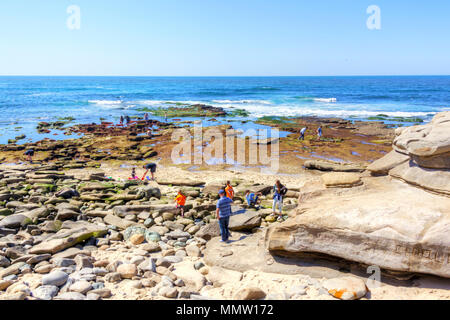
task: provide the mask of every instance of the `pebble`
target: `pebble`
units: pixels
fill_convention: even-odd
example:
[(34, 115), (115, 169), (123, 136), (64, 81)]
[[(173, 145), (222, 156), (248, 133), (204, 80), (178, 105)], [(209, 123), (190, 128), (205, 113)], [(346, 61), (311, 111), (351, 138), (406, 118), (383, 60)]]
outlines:
[(8, 280), (2, 279), (4, 280), (0, 280), (0, 291), (2, 291), (6, 289), (14, 283), (14, 281), (12, 280)]
[(89, 292), (86, 296), (86, 300), (99, 300), (101, 299), (100, 295), (97, 294), (92, 292)]
[(131, 264), (122, 264), (117, 268), (117, 272), (119, 273), (122, 278), (126, 279), (130, 279), (137, 275), (137, 268), (135, 264)]
[(92, 290), (88, 293), (94, 293), (98, 295), (102, 298), (108, 298), (112, 296), (111, 290), (106, 288), (103, 288), (99, 289)]
[(92, 288), (92, 284), (91, 286), (90, 282), (84, 280), (80, 280), (71, 285), (69, 289), (70, 291), (77, 292), (84, 294), (91, 290)]
[(68, 278), (68, 274), (64, 272), (60, 271), (54, 271), (49, 274), (42, 277), (42, 284), (44, 285), (48, 285), (61, 286), (65, 284)]
[(75, 261), (73, 259), (63, 258), (56, 258), (51, 260), (54, 266), (59, 267), (68, 267), (72, 265), (75, 265)]
[(52, 300), (58, 293), (59, 289), (57, 286), (51, 285), (43, 285), (32, 291), (32, 295), (37, 298), (43, 300)]
[(59, 300), (86, 300), (86, 296), (80, 293), (76, 292), (65, 292), (55, 297), (54, 299)]
[(122, 280), (122, 279), (121, 275), (117, 272), (111, 272), (113, 273), (108, 273), (105, 277), (105, 281), (115, 283), (113, 282), (118, 282)]
[(37, 273), (42, 274), (46, 274), (50, 272), (53, 268), (53, 265), (49, 264), (45, 265), (43, 265), (36, 268), (35, 269), (34, 271)]
[(168, 298), (176, 298), (178, 294), (178, 290), (175, 288), (166, 287), (162, 287), (158, 292), (161, 296)]

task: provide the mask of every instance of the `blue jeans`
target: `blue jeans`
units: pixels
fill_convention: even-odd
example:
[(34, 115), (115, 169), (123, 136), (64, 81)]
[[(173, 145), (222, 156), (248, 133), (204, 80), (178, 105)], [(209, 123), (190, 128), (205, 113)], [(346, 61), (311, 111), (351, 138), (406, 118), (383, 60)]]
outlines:
[(230, 235), (228, 228), (230, 217), (219, 218), (219, 224), (221, 235), (223, 241), (227, 241)]

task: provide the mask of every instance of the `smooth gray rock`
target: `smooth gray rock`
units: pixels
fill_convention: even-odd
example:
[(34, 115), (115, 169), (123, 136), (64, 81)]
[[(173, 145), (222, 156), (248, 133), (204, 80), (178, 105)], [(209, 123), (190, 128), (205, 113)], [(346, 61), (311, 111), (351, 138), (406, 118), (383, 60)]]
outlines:
[(67, 281), (68, 277), (68, 274), (64, 272), (60, 271), (54, 271), (49, 274), (42, 277), (42, 284), (45, 285), (49, 285), (60, 286), (64, 285)]
[(43, 285), (32, 291), (32, 296), (42, 300), (50, 300), (58, 294), (59, 289), (57, 286), (51, 285)]

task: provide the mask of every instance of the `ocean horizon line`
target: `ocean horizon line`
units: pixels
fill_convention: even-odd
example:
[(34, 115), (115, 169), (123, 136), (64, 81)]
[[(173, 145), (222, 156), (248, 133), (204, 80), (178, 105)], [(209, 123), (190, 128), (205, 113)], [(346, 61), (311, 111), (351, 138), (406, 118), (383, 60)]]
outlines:
[(66, 78), (106, 78), (110, 77), (119, 78), (328, 78), (339, 77), (343, 78), (350, 77), (375, 77), (444, 77), (450, 77), (450, 74), (404, 74), (400, 75), (235, 75), (237, 76), (230, 75), (226, 76), (218, 75), (0, 75), (0, 78), (18, 78), (22, 77), (35, 78), (43, 77)]

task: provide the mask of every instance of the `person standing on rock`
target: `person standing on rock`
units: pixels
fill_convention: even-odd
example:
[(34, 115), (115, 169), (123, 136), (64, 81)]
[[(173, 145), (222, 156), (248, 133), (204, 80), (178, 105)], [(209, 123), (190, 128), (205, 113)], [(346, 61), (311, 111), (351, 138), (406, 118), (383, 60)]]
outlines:
[(225, 193), (226, 192), (227, 197), (231, 199), (232, 201), (234, 198), (234, 190), (232, 186), (231, 187), (231, 183), (232, 182), (228, 181), (226, 183)]
[(144, 119), (148, 124), (149, 118), (149, 114), (147, 113), (145, 113), (144, 118)]
[(123, 126), (124, 119), (123, 115), (121, 115), (120, 120), (120, 126)]
[(229, 220), (232, 213), (231, 206), (232, 202), (233, 202), (230, 198), (226, 197), (226, 194), (224, 190), (220, 190), (219, 193), (220, 198), (217, 203), (216, 208), (216, 216), (219, 221), (219, 225), (222, 239), (221, 242), (226, 242), (227, 244), (230, 236), (230, 233), (228, 228), (229, 224)]
[(273, 199), (272, 216), (275, 216), (277, 207), (278, 207), (279, 210), (277, 222), (278, 221), (280, 222), (283, 221), (282, 215), (283, 197), (286, 193), (287, 192), (287, 188), (281, 184), (281, 183), (278, 179), (275, 184), (273, 189), (274, 193)]
[(126, 114), (125, 119), (126, 125), (128, 126), (131, 121), (130, 117), (127, 115)]
[(303, 128), (300, 130), (300, 135), (299, 140), (304, 140), (304, 136), (308, 128), (307, 126)]
[(154, 175), (155, 171), (156, 173), (156, 169), (157, 165), (154, 163), (150, 163), (148, 164), (143, 166), (144, 169), (146, 169), (146, 171), (143, 176), (141, 180), (143, 181), (145, 178), (149, 170), (150, 170), (152, 178), (150, 179), (153, 181), (155, 180)]

